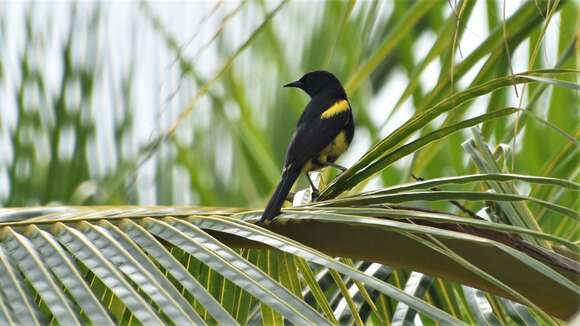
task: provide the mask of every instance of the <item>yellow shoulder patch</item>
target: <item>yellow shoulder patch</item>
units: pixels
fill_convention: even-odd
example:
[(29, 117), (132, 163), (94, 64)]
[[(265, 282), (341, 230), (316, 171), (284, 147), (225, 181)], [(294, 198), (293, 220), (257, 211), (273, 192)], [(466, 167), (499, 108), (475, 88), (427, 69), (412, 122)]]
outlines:
[(327, 119), (350, 109), (349, 105), (347, 100), (340, 100), (334, 104), (328, 109), (324, 111), (321, 115), (321, 119)]

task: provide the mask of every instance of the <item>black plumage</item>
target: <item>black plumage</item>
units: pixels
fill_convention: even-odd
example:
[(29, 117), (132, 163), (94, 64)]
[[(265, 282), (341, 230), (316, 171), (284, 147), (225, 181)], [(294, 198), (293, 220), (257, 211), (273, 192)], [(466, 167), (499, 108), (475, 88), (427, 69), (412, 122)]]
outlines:
[(354, 122), (351, 108), (346, 93), (339, 80), (332, 74), (326, 71), (315, 71), (306, 74), (297, 81), (284, 85), (284, 87), (295, 87), (304, 90), (311, 98), (298, 121), (296, 129), (288, 147), (281, 180), (268, 203), (260, 221), (270, 220), (277, 216), (292, 186), (301, 173), (316, 170), (329, 165), (337, 166), (334, 163), (338, 158), (348, 147), (354, 135)]

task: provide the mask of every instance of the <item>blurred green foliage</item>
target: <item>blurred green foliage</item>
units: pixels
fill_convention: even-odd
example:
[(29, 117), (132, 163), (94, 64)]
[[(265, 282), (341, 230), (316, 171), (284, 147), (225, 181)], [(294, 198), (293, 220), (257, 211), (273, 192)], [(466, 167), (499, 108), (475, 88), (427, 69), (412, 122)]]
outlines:
[[(40, 22), (53, 11), (48, 5), (25, 4), (19, 11), (25, 22), (20, 26), (7, 16), (10, 4), (2, 17), (2, 61), (2, 70), (4, 107), (0, 116), (5, 157), (1, 164), (3, 207), (54, 204), (109, 204), (132, 203), (260, 207), (275, 185), (286, 147), (296, 121), (307, 99), (305, 95), (279, 87), (312, 69), (329, 69), (343, 80), (351, 96), (357, 122), (355, 144), (342, 163), (352, 165), (366, 149), (405, 121), (406, 117), (424, 111), (458, 91), (510, 73), (515, 63), (524, 70), (550, 68), (577, 69), (578, 7), (574, 1), (528, 1), (518, 5), (511, 4), (507, 17), (500, 1), (371, 1), (289, 2), (243, 1), (236, 3), (199, 3), (190, 8), (196, 12), (188, 30), (166, 18), (179, 10), (179, 5), (130, 4), (130, 28), (116, 31), (111, 13), (122, 6), (113, 4), (67, 4), (62, 15), (69, 20), (65, 29), (56, 21)], [(577, 179), (576, 148), (570, 148), (565, 138), (520, 114), (517, 126), (512, 118), (495, 119), (481, 125), (486, 142), (512, 146), (506, 156), (508, 172)], [(508, 106), (522, 106), (574, 136), (578, 130), (578, 91), (543, 85), (525, 85), (514, 97), (514, 88), (498, 88), (480, 99), (467, 100), (459, 110), (444, 114), (423, 127), (422, 135), (483, 111), (493, 111)], [(460, 144), (470, 136), (460, 132), (415, 152), (410, 160), (390, 166), (373, 177), (370, 188), (408, 181), (412, 172), (427, 178), (458, 175), (475, 172)], [(569, 208), (578, 204), (574, 195), (549, 191), (539, 186), (531, 190), (541, 199), (556, 200)], [(17, 41), (7, 36), (17, 28), (24, 28), (14, 35), (22, 38), (21, 52), (6, 49)], [(559, 218), (543, 211), (541, 222), (559, 229)], [(137, 105), (143, 92), (158, 92), (145, 107)], [(112, 36), (118, 32), (129, 52), (116, 47)], [(146, 60), (141, 51), (156, 51), (162, 54)], [(575, 74), (564, 74), (557, 78), (576, 80)], [(157, 70), (146, 70), (143, 65), (157, 65)], [(155, 82), (144, 89), (142, 80)], [(355, 189), (363, 189), (369, 178)], [(176, 134), (167, 132), (175, 125)], [(326, 173), (327, 182), (334, 176)]]

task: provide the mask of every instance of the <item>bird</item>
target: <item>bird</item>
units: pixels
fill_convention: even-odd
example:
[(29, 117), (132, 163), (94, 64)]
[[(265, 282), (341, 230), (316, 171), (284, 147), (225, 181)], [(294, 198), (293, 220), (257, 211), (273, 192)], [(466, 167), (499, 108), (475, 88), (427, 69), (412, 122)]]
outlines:
[(295, 182), (301, 173), (306, 173), (315, 197), (319, 194), (308, 173), (329, 166), (345, 171), (345, 168), (335, 163), (339, 156), (347, 150), (354, 136), (355, 126), (351, 106), (344, 88), (338, 78), (330, 72), (322, 70), (305, 73), (299, 80), (284, 85), (283, 87), (291, 87), (300, 89), (309, 95), (310, 99), (299, 119), (292, 137), (287, 149), (280, 182), (274, 191), (260, 219), (260, 223), (272, 220), (281, 213), (281, 208)]

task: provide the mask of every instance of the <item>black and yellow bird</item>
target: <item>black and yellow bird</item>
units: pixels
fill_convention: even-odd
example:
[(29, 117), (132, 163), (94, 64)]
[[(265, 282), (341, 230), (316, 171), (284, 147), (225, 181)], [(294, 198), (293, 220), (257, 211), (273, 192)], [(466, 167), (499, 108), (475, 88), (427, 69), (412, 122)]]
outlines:
[(332, 74), (326, 71), (314, 71), (306, 74), (298, 80), (283, 86), (299, 88), (306, 92), (311, 98), (300, 117), (295, 131), (287, 150), (286, 156), (281, 179), (266, 207), (260, 221), (270, 220), (280, 214), (280, 210), (291, 188), (301, 173), (305, 172), (314, 191), (317, 191), (308, 173), (313, 170), (317, 170), (327, 166), (331, 166), (344, 170), (341, 166), (334, 163), (342, 153), (346, 151), (354, 135), (354, 122), (351, 108), (345, 91), (339, 80)]

